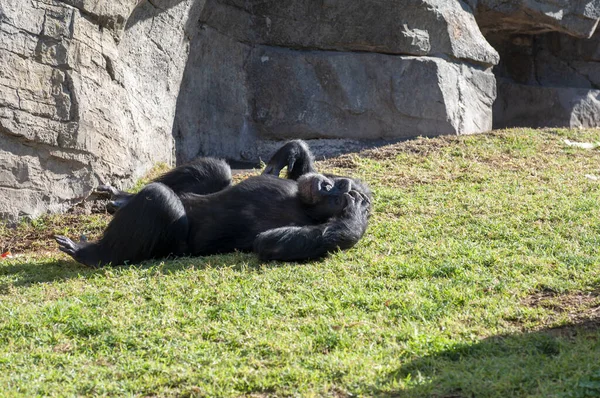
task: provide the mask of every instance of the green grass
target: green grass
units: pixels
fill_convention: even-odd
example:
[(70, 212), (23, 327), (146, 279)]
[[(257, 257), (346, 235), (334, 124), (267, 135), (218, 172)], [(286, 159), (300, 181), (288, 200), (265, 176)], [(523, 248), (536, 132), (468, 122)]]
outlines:
[(162, 163), (162, 162), (155, 165), (148, 173), (145, 177), (140, 179), (130, 190), (130, 192), (137, 192), (143, 188), (147, 184), (157, 177), (166, 172), (170, 169), (166, 163)]
[[(138, 266), (90, 270), (67, 259), (50, 244), (51, 253), (26, 255), (0, 262), (0, 396), (138, 395), (143, 396), (316, 396), (551, 397), (600, 396), (600, 182), (585, 176), (600, 176), (600, 152), (566, 146), (564, 140), (600, 142), (600, 130), (511, 130), (484, 135), (416, 140), (319, 163), (320, 170), (335, 171), (365, 179), (374, 189), (375, 207), (369, 230), (361, 242), (351, 250), (336, 253), (323, 261), (303, 263), (261, 263), (250, 253), (152, 262)], [(96, 231), (101, 220), (84, 218), (79, 231), (70, 224), (68, 231), (74, 238), (86, 229)], [(42, 220), (40, 229), (52, 231), (52, 222)], [(6, 239), (11, 230), (0, 229), (0, 238)], [(68, 228), (55, 221), (57, 232)]]

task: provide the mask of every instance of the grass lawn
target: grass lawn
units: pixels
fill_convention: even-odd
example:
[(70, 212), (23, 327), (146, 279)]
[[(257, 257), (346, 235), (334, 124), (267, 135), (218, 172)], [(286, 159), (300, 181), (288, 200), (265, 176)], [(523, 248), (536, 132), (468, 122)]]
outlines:
[(254, 255), (246, 253), (151, 262), (138, 266), (92, 270), (71, 261), (48, 239), (54, 233), (97, 236), (107, 221), (107, 216), (48, 216), (14, 229), (0, 226), (0, 245), (11, 248), (16, 257), (0, 261), (0, 396), (138, 395), (143, 396), (275, 396), (560, 397), (600, 397), (600, 150), (569, 146), (564, 141), (600, 142), (600, 130), (510, 130), (475, 136), (420, 139), (320, 162), (318, 168), (363, 178), (372, 186), (375, 198), (374, 212), (368, 232), (358, 246), (320, 261), (305, 263), (260, 263)]

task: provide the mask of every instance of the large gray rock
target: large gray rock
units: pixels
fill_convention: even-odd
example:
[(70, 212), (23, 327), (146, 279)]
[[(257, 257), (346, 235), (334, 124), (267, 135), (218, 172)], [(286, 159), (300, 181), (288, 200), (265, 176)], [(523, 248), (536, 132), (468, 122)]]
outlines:
[(263, 153), (271, 140), (295, 137), (329, 139), (396, 139), (414, 136), (481, 132), (491, 129), (491, 106), (495, 96), (495, 83), (490, 67), (499, 61), (497, 53), (484, 39), (466, 5), (459, 1), (450, 2), (438, 0), (408, 1), (399, 0), (386, 2), (371, 0), (355, 2), (329, 0), (321, 4), (288, 0), (267, 3), (229, 0), (208, 0), (200, 16), (201, 31), (192, 45), (179, 99), (174, 127), (178, 161), (183, 162), (202, 155), (217, 155), (235, 159), (254, 160)]
[[(197, 156), (216, 154), (234, 159), (253, 160), (263, 153), (263, 141), (295, 138), (312, 139), (356, 139), (367, 140), (408, 138), (420, 135), (465, 134), (491, 130), (492, 121), (491, 108), (495, 98), (495, 78), (491, 72), (433, 57), (408, 57), (365, 53), (301, 52), (264, 46), (252, 47), (241, 45), (213, 31), (205, 30), (203, 43), (219, 43), (218, 48), (228, 51), (213, 51), (214, 46), (200, 45), (197, 66), (186, 71), (194, 77), (184, 81), (177, 121), (178, 160), (187, 161)], [(218, 80), (204, 69), (208, 64), (220, 69)]]
[(281, 0), (275, 2), (230, 0), (208, 0), (201, 17), (200, 22), (238, 41), (251, 44), (261, 44), (296, 49), (307, 49), (374, 52), (387, 54), (447, 56), (491, 66), (498, 62), (498, 55), (483, 37), (471, 13), (467, 11), (464, 2), (457, 0), (392, 0), (388, 1), (374, 0), (351, 1), (345, 0), (327, 0), (317, 3), (311, 1)]
[(583, 38), (591, 36), (595, 32), (600, 14), (600, 0), (465, 0), (473, 8), (479, 25), (484, 34), (491, 32), (506, 32), (522, 34), (537, 34), (556, 31)]
[(600, 89), (600, 30), (589, 39), (580, 39), (562, 34), (554, 33), (543, 35), (537, 39), (537, 48), (535, 61), (537, 73), (540, 77), (540, 84), (547, 86), (563, 86)]
[(405, 138), (419, 135), (473, 133), (489, 130), (491, 123), (491, 106), (495, 98), (495, 79), (492, 73), (432, 57), (402, 57), (379, 54), (282, 51), (268, 47), (254, 49), (249, 61), (251, 78), (250, 85), (253, 96), (253, 120), (259, 136), (269, 138), (347, 138), (356, 139)]
[(519, 126), (524, 127), (600, 127), (600, 103), (598, 99), (598, 89), (600, 89), (600, 69), (597, 64), (600, 59), (600, 33), (596, 33), (591, 39), (579, 39), (560, 33), (548, 33), (541, 35), (513, 35), (509, 40), (505, 40), (505, 36), (491, 36), (491, 40), (499, 50), (502, 60), (495, 71), (502, 82), (499, 86), (498, 99), (494, 107), (494, 127), (498, 128)]
[(247, 72), (245, 65), (252, 50), (251, 46), (238, 42), (209, 28), (205, 28), (199, 33), (197, 38), (192, 44), (178, 100), (173, 130), (175, 138), (177, 159), (179, 163), (188, 161), (198, 156), (219, 156), (231, 159), (250, 161), (255, 160), (257, 142), (257, 138), (252, 128), (250, 95)]
[(0, 0), (0, 216), (11, 218), (21, 215), (36, 216), (45, 211), (61, 211), (83, 198), (100, 182), (110, 182), (120, 185), (133, 181), (157, 162), (174, 163), (174, 146), (171, 131), (179, 85), (187, 57), (188, 40), (185, 30), (192, 1), (152, 2), (166, 7), (159, 9), (147, 2), (136, 8), (138, 0), (104, 1), (70, 0), (66, 1)]
[(473, 9), (480, 28), (492, 45), (498, 50), (501, 60), (494, 72), (501, 82), (498, 88), (498, 98), (494, 106), (494, 127), (550, 127), (554, 126), (573, 127), (600, 127), (598, 93), (600, 86), (600, 69), (597, 64), (600, 59), (600, 42), (598, 34), (592, 36), (597, 28), (600, 17), (600, 0), (466, 0)]
[(499, 128), (512, 127), (578, 127), (587, 128), (600, 126), (600, 90), (594, 89), (563, 87), (550, 87), (534, 86), (517, 84), (511, 81), (499, 80), (498, 85), (498, 100), (494, 105), (495, 126)]

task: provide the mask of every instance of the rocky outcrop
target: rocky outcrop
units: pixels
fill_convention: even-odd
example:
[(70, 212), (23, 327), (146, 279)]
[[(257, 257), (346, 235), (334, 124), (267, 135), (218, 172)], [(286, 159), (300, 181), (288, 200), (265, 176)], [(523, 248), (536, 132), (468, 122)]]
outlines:
[(498, 83), (499, 97), (494, 106), (495, 125), (499, 128), (510, 127), (521, 127), (525, 126), (538, 128), (547, 127), (580, 127), (587, 128), (600, 126), (600, 90), (565, 87), (528, 86), (501, 79)]
[(349, 52), (356, 51), (403, 55), (425, 56), (429, 55), (444, 56), (489, 65), (498, 63), (498, 55), (482, 36), (472, 14), (464, 10), (462, 1), (431, 0), (409, 1), (393, 1), (365, 0), (361, 1), (327, 0), (317, 4), (307, 1), (280, 0), (276, 2), (229, 0), (208, 0), (199, 22), (242, 43), (266, 45), (291, 49), (340, 51)]
[(600, 12), (600, 0), (568, 1), (564, 0), (467, 0), (473, 9), (478, 23), (487, 40), (499, 51), (501, 61), (493, 70), (498, 79), (498, 97), (493, 109), (495, 128), (512, 127), (600, 127), (600, 68), (599, 62), (600, 44), (598, 33), (591, 37), (597, 28)]
[[(254, 97), (252, 117), (259, 135), (270, 139), (299, 137), (306, 139), (316, 138), (389, 139), (431, 134), (453, 134), (488, 131), (491, 115), (490, 108), (495, 98), (495, 79), (491, 73), (434, 57), (392, 57), (381, 54), (359, 54), (319, 52), (283, 52), (266, 46), (255, 51), (249, 64), (250, 73), (254, 76), (250, 85)], [(465, 100), (471, 106), (465, 107)]]
[(511, 35), (509, 40), (504, 35), (491, 35), (490, 40), (499, 50), (503, 60), (494, 71), (498, 77), (498, 98), (494, 106), (494, 128), (516, 127), (600, 127), (600, 33), (596, 33), (591, 39), (581, 39), (559, 33), (548, 33), (540, 35)]
[(491, 108), (495, 95), (495, 80), (489, 68), (498, 62), (498, 54), (482, 36), (468, 7), (463, 2), (436, 0), (383, 2), (375, 0), (366, 0), (359, 2), (330, 0), (320, 3), (286, 0), (275, 2), (250, 2), (235, 0), (208, 0), (200, 16), (201, 31), (192, 45), (178, 104), (174, 130), (178, 161), (186, 161), (200, 155), (218, 155), (235, 159), (254, 160), (266, 154), (270, 141), (296, 137), (308, 139), (400, 139), (414, 136), (481, 132), (491, 129), (492, 117)]
[[(316, 152), (346, 145), (355, 149), (359, 142), (402, 139), (422, 135), (482, 133), (492, 128), (493, 112), (496, 125), (593, 125), (598, 124), (598, 41), (569, 38), (590, 36), (600, 19), (599, 1), (533, 0), (344, 0), (303, 1), (195, 0), (0, 0), (0, 217), (36, 216), (45, 211), (62, 211), (84, 198), (100, 182), (125, 187), (156, 163), (184, 162), (204, 154), (254, 162), (270, 153), (279, 140), (295, 137), (322, 140)], [(493, 109), (498, 77), (500, 97)], [(550, 109), (553, 117), (539, 116)]]
[(168, 9), (158, 9), (150, 3), (138, 4), (138, 0), (104, 1), (70, 0), (60, 1), (0, 0), (0, 216), (11, 218), (21, 215), (36, 216), (45, 211), (62, 211), (83, 198), (100, 182), (126, 184), (141, 175), (156, 162), (173, 163), (174, 147), (171, 131), (180, 81), (187, 58), (188, 41), (185, 29), (192, 1), (171, 2)]

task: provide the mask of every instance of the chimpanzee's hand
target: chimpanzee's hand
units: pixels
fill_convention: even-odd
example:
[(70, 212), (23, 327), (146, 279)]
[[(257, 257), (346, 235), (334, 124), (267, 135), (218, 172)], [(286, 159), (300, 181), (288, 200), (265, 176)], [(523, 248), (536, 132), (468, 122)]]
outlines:
[(352, 190), (344, 195), (346, 202), (346, 206), (344, 209), (343, 214), (345, 217), (356, 218), (362, 221), (366, 222), (366, 221), (370, 215), (371, 206), (371, 202), (368, 196), (356, 190)]

